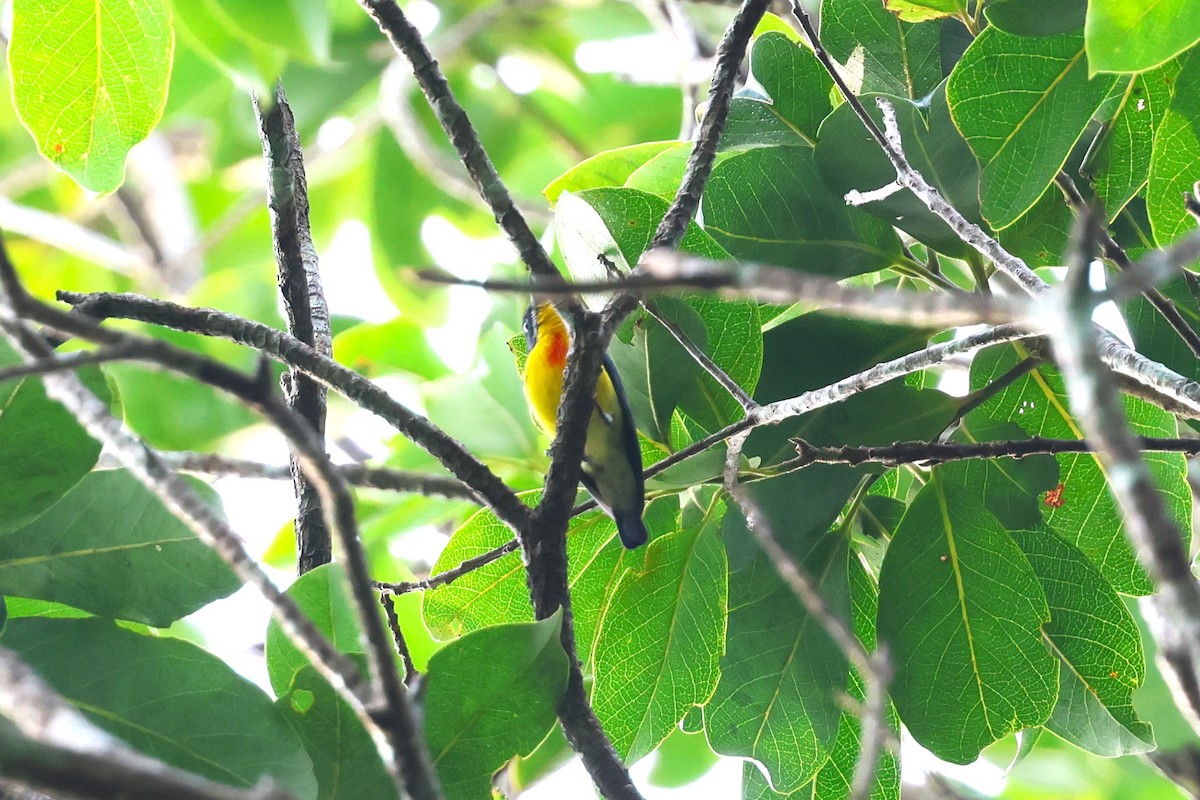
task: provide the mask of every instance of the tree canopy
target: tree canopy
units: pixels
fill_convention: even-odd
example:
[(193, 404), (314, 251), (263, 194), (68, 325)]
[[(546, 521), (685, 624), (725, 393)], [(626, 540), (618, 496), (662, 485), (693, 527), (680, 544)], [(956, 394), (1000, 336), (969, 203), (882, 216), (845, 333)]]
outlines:
[[(719, 759), (737, 760), (745, 798), (899, 798), (902, 772), (931, 797), (985, 790), (989, 763), (1010, 797), (1175, 797), (1195, 771), (1200, 683), (1200, 594), (1191, 557), (1200, 388), (1200, 6), (1180, 0), (863, 0), (695, 2), (392, 0), (0, 0), (11, 104), (0, 104), (0, 788), (128, 797), (459, 798), (518, 797), (577, 755), (603, 796), (632, 799), (668, 786), (704, 790)], [(626, 550), (612, 521), (578, 485), (594, 384), (605, 352), (619, 373), (639, 432), (649, 544)], [(535, 290), (557, 299), (574, 332), (558, 435), (551, 443), (528, 417), (521, 312)], [(248, 584), (272, 605), (255, 684), (190, 616)], [(276, 532), (232, 525), (231, 484), (251, 478), (293, 483), (295, 519)]]

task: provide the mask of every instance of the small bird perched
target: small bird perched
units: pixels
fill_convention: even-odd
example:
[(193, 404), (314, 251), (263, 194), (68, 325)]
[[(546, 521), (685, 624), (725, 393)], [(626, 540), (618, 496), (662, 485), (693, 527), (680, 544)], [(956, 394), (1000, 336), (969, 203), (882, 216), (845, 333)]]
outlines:
[[(596, 404), (588, 425), (581, 481), (596, 501), (615, 521), (623, 544), (632, 550), (646, 542), (648, 534), (642, 519), (644, 500), (644, 482), (640, 451), (632, 415), (613, 361), (606, 355), (596, 388)], [(525, 312), (524, 327), (528, 354), (524, 376), (525, 391), (535, 423), (552, 438), (555, 434), (557, 413), (562, 393), (570, 336), (564, 321), (552, 303), (534, 301)]]

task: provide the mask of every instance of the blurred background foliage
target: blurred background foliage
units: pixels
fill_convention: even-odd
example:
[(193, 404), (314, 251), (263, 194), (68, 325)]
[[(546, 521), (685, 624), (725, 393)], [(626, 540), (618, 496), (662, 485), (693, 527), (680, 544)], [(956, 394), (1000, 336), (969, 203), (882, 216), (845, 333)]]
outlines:
[[(435, 265), (462, 277), (519, 277), (524, 273), (475, 194), (413, 81), (371, 21), (349, 0), (297, 5), (287, 0), (175, 0), (175, 58), (163, 120), (129, 158), (125, 184), (113, 194), (96, 197), (42, 159), (9, 103), (0, 103), (0, 220), (14, 260), (32, 292), (51, 300), (56, 290), (141, 292), (196, 306), (210, 306), (283, 328), (267, 211), (262, 155), (248, 90), (264, 93), (280, 70), (305, 148), (313, 235), (334, 317), (335, 356), (425, 412), (520, 490), (540, 487), (546, 442), (528, 420), (509, 343), (518, 329), (524, 298), (420, 284), (411, 270)], [(593, 0), (412, 0), (404, 8), (420, 28), (508, 186), (539, 232), (552, 227), (545, 187), (591, 155), (623, 146), (675, 140), (695, 122), (679, 88), (697, 75), (697, 59), (679, 43), (653, 2)], [(255, 453), (260, 442), (251, 413), (202, 385), (124, 363), (109, 369), (128, 424), (151, 443), (166, 449)], [(1044, 735), (1033, 754), (1003, 776), (1017, 746), (1009, 739), (992, 747), (956, 790), (1007, 797), (1170, 798), (1180, 793), (1138, 758), (1099, 759)], [(429, 571), (446, 534), (463, 523), (473, 508), (460, 501), (358, 493), (362, 529), (378, 580), (404, 580)], [(333, 396), (328, 440), (343, 460), (369, 457), (405, 469), (432, 469), (432, 458)], [(701, 738), (679, 732), (660, 748), (650, 782), (663, 786), (690, 785), (717, 760)], [(1136, 704), (1165, 750), (1193, 741), (1152, 665)], [(704, 62), (730, 16), (723, 4), (686, 4)], [(555, 737), (509, 771), (512, 786), (525, 785), (562, 761), (566, 744)], [(250, 369), (254, 354), (224, 342), (130, 325)], [(287, 570), (294, 561), (291, 527), (285, 524), (265, 551), (268, 561)], [(407, 630), (424, 631), (418, 596), (410, 595), (396, 603)], [(408, 640), (419, 669), (439, 647), (430, 635)], [(404, 549), (404, 532), (437, 530), (432, 547)], [(0, 1), (0, 37), (8, 41), (12, 2)], [(10, 91), (10, 71), (0, 67), (4, 93)], [(665, 419), (658, 440), (672, 434)]]

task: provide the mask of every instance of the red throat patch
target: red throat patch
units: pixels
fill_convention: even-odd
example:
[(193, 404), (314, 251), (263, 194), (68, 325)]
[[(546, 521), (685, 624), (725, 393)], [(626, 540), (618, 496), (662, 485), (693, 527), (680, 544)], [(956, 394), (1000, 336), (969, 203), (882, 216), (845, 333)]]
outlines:
[(565, 367), (566, 363), (567, 354), (569, 347), (569, 338), (563, 330), (558, 330), (545, 333), (546, 339), (545, 344), (547, 361), (552, 365), (556, 366)]

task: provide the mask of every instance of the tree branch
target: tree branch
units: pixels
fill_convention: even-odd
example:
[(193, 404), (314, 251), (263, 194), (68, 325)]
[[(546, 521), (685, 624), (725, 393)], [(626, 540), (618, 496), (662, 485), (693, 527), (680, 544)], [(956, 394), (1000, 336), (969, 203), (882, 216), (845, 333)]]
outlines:
[[(812, 445), (801, 439), (792, 439), (798, 453), (797, 458), (783, 462), (775, 468), (784, 471), (799, 468), (816, 463), (839, 463), (855, 466), (866, 463), (876, 463), (888, 466), (924, 462), (932, 464), (971, 459), (1020, 458), (1038, 454), (1087, 453), (1096, 452), (1096, 446), (1087, 439), (1075, 440), (1034, 437), (1030, 439), (968, 443), (916, 441), (898, 442), (888, 446), (852, 446), (828, 447)], [(1200, 454), (1200, 439), (1137, 437), (1138, 450), (1142, 452), (1179, 452), (1190, 456)]]
[(473, 491), (475, 499), (490, 509), (517, 533), (529, 524), (530, 511), (502, 481), (455, 440), (426, 419), (414, 413), (373, 382), (288, 335), (269, 326), (212, 309), (197, 309), (129, 294), (58, 292), (58, 299), (75, 306), (75, 312), (99, 319), (112, 318), (134, 319), (178, 330), (228, 339), (250, 347), (304, 372), (386, 421), (433, 456)]
[[(335, 464), (334, 469), (351, 485), (390, 491), (411, 493), (474, 501), (475, 493), (459, 480), (449, 477), (354, 464)], [(206, 453), (182, 452), (162, 452), (160, 458), (174, 469), (208, 474), (279, 480), (291, 480), (291, 468), (287, 465), (275, 465)]]
[[(287, 315), (289, 333), (324, 356), (332, 354), (332, 336), (329, 317), (310, 229), (306, 178), (301, 145), (282, 83), (276, 83), (274, 100), (264, 112), (256, 96), (253, 102), (268, 173), (268, 200), (277, 270), (277, 280)], [(297, 548), (297, 570), (300, 575), (332, 560), (332, 543), (317, 490), (306, 478), (294, 452), (291, 457), (292, 479), (298, 505), (294, 525)], [(326, 412), (326, 388), (293, 367), (284, 377), (283, 386), (288, 405), (311, 426), (318, 440), (324, 439)]]

